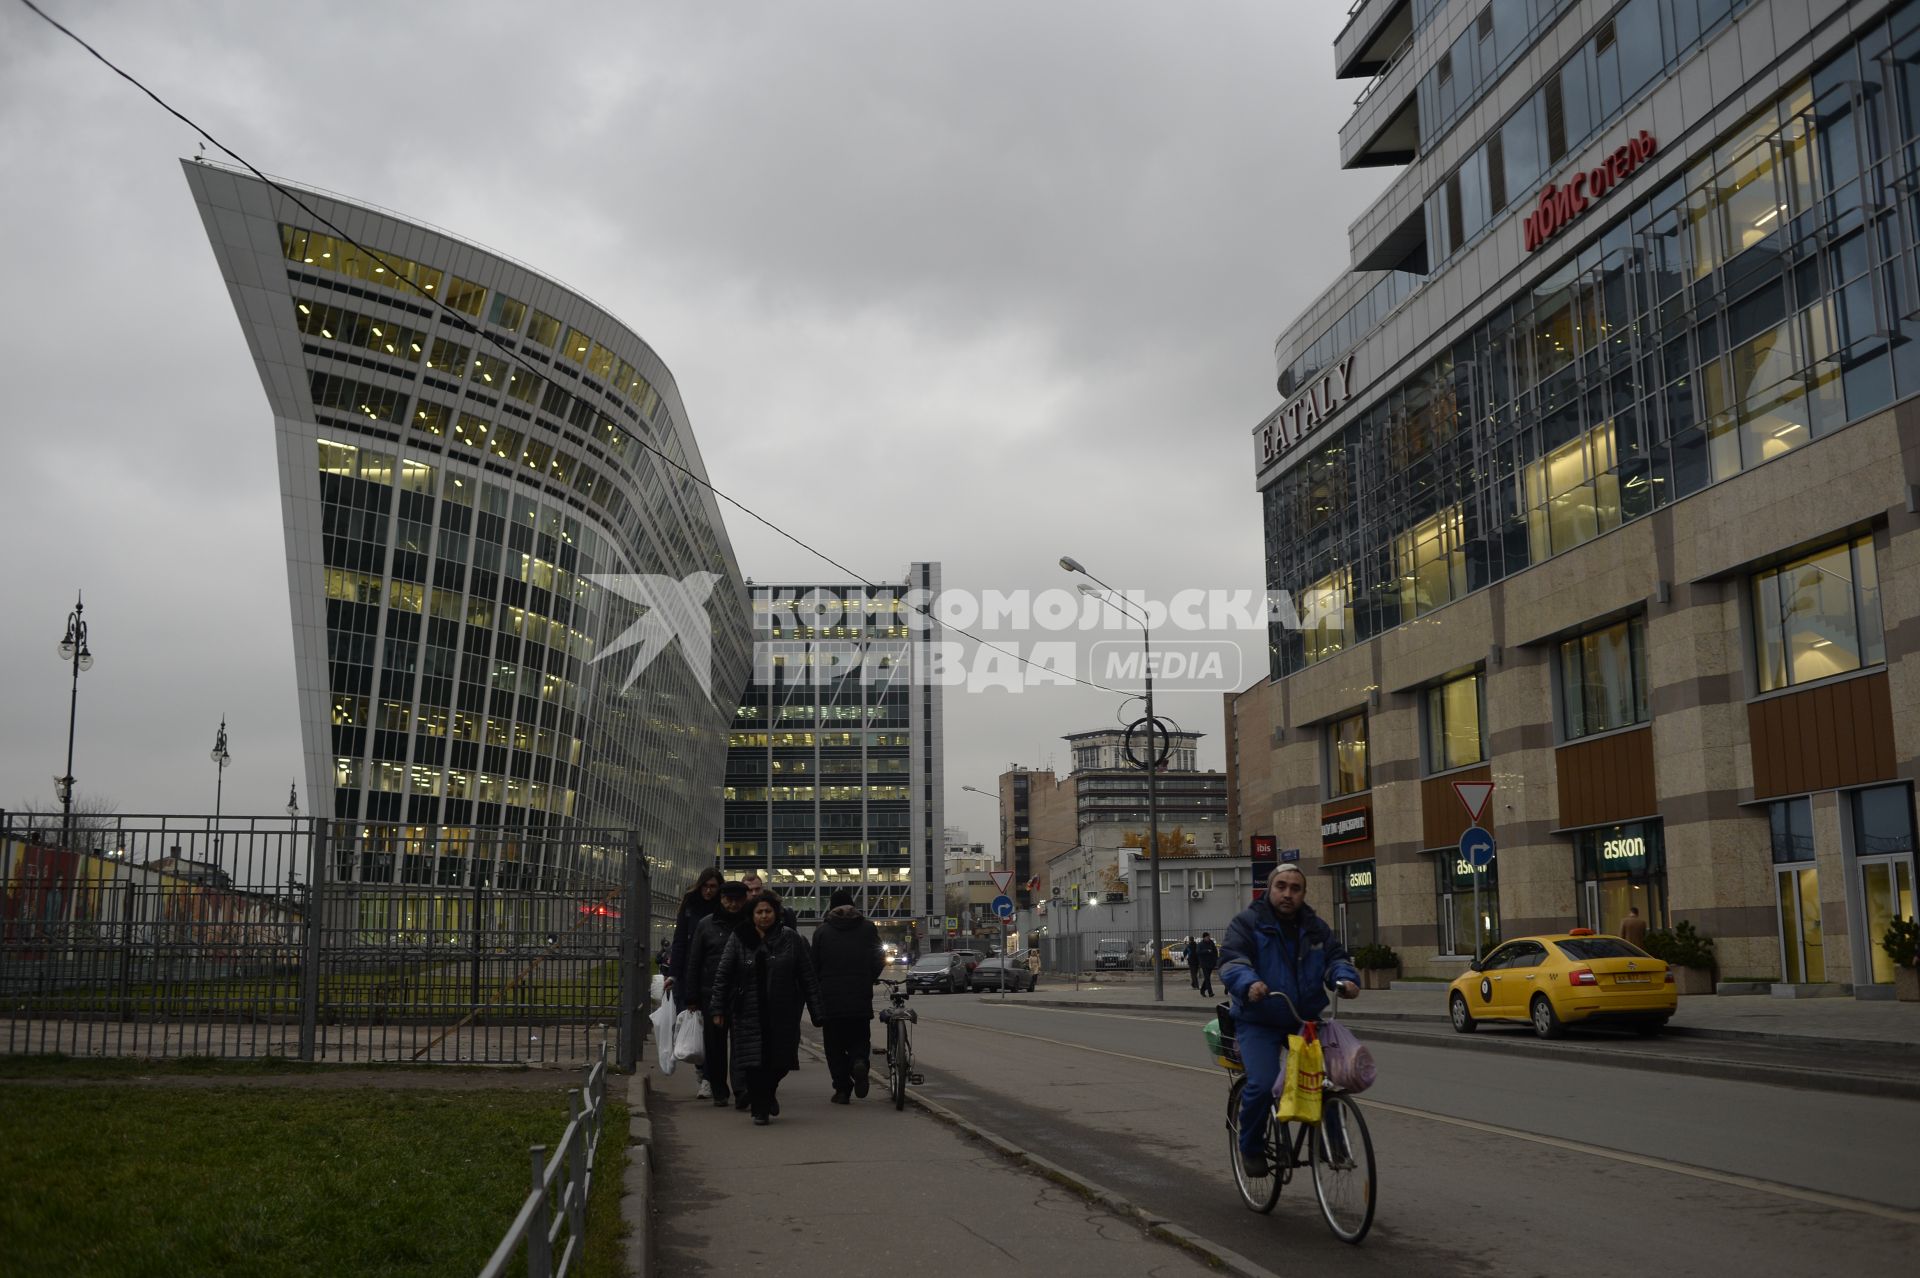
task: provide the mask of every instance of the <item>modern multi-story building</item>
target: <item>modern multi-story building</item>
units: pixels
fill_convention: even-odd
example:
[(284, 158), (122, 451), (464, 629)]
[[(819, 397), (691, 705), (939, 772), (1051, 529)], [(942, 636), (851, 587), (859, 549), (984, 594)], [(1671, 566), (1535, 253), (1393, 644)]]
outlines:
[[(1395, 181), (1351, 229), (1352, 262), (1276, 343), (1282, 405), (1253, 432), (1271, 588), (1290, 593), (1301, 624), (1273, 629), (1270, 679), (1227, 701), (1238, 837), (1270, 836), (1328, 874), (1318, 894), (1352, 910), (1418, 974), (1456, 975), (1477, 941), (1580, 924), (1616, 930), (1632, 908), (1657, 927), (1686, 920), (1714, 939), (1722, 978), (1883, 991), (1892, 971), (1878, 943), (1891, 916), (1913, 914), (1915, 781), (1920, 748), (1920, 168), (1920, 4), (1794, 0), (1361, 0), (1335, 46), (1339, 74), (1372, 77), (1339, 141), (1346, 166), (1396, 165)], [(1499, 842), (1476, 923), (1456, 780), (1494, 783), (1485, 823)]]
[[(1014, 872), (1015, 903), (1023, 912), (1076, 887), (1118, 881), (1124, 848), (1146, 849), (1149, 821), (1147, 773), (1128, 759), (1124, 729), (1101, 729), (1066, 735), (1073, 763), (1070, 774), (1061, 778), (1051, 770), (1013, 766), (998, 779), (1001, 813), (1001, 864)], [(1197, 770), (1197, 743), (1203, 733), (1173, 732), (1167, 760), (1157, 778), (1155, 804), (1163, 854), (1210, 854), (1227, 848), (1227, 776), (1221, 772)], [(1136, 736), (1134, 748), (1144, 752), (1144, 737)]]
[(878, 585), (751, 584), (753, 665), (750, 682), (737, 702), (726, 763), (725, 824), (719, 863), (730, 878), (757, 867), (803, 919), (819, 917), (835, 887), (852, 888), (862, 909), (903, 945), (944, 934), (942, 691), (930, 655), (940, 629), (930, 607), (941, 589), (939, 564), (914, 563), (903, 581)]
[(595, 303), (514, 261), (399, 216), (313, 190), (277, 188), (245, 173), (196, 161), (183, 163), (274, 415), (308, 794), (371, 852), (341, 872), (374, 881), (462, 884), (471, 827), (630, 829), (654, 865), (655, 893), (670, 896), (711, 860), (718, 837), (726, 732), (750, 659), (745, 591), (716, 502), (699, 482), (705, 471), (672, 376), (651, 347)]

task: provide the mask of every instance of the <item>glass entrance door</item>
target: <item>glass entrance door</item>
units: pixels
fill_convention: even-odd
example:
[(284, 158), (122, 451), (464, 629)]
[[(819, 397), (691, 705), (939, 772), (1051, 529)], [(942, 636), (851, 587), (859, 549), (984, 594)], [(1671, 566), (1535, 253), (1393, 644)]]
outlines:
[(1868, 970), (1874, 984), (1892, 983), (1894, 977), (1894, 965), (1881, 944), (1888, 925), (1895, 918), (1913, 918), (1915, 908), (1912, 860), (1905, 856), (1878, 859), (1861, 859), (1859, 863), (1866, 928), (1864, 937), (1868, 954)]
[(1816, 984), (1826, 981), (1817, 871), (1813, 866), (1777, 870), (1776, 877), (1784, 980), (1791, 984)]

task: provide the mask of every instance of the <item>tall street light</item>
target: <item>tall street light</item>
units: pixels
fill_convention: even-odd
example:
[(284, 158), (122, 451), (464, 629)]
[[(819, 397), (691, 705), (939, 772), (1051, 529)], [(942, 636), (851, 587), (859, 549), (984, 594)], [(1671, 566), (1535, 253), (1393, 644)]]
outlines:
[(219, 825), (224, 777), (224, 770), (230, 762), (231, 758), (228, 748), (228, 738), (224, 714), (209, 758), (217, 764), (216, 807), (214, 818), (214, 847), (217, 853), (220, 845)]
[(1154, 713), (1150, 628), (1146, 615), (1122, 597), (1116, 589), (1092, 574), (1076, 559), (1065, 555), (1058, 561), (1063, 570), (1086, 577), (1105, 591), (1097, 597), (1142, 626), (1145, 717), (1132, 728), (1144, 725), (1147, 736), (1147, 749), (1144, 765), (1147, 777), (1148, 836), (1152, 941), (1150, 960), (1154, 978), (1154, 1002), (1164, 1002), (1164, 974), (1162, 964), (1162, 928), (1157, 811), (1157, 775), (1161, 762), (1159, 744), (1161, 729)]
[(69, 728), (65, 774), (55, 779), (63, 810), (61, 847), (65, 849), (71, 844), (71, 812), (75, 779), (72, 773), (75, 731), (77, 720), (77, 690), (79, 673), (92, 667), (93, 658), (88, 645), (88, 628), (84, 618), (82, 596), (77, 592), (75, 609), (70, 613), (64, 638), (57, 647), (62, 662), (71, 666), (72, 675)]

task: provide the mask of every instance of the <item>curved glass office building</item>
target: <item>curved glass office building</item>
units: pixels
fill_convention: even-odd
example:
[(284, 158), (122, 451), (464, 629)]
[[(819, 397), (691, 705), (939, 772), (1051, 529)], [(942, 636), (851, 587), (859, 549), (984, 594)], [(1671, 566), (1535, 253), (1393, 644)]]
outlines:
[(282, 491), (306, 777), (312, 812), (412, 845), (456, 839), (462, 826), (631, 828), (655, 866), (655, 892), (672, 894), (716, 854), (729, 723), (750, 662), (745, 589), (714, 497), (659, 455), (701, 477), (705, 471), (672, 375), (648, 344), (591, 301), (516, 262), (393, 214), (306, 189), (296, 199), (243, 172), (190, 160), (184, 166), (272, 409)]

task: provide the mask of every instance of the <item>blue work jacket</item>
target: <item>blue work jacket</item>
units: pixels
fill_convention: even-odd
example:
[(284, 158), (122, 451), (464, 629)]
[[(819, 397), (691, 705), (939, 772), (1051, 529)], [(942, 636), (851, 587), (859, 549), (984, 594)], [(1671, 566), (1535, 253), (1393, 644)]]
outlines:
[[(1304, 1018), (1316, 1018), (1328, 1004), (1327, 988), (1336, 981), (1360, 982), (1346, 949), (1325, 921), (1303, 903), (1298, 914), (1298, 928), (1289, 939), (1268, 900), (1263, 898), (1234, 918), (1222, 943), (1220, 977), (1230, 993), (1234, 1021), (1294, 1032), (1301, 1022), (1277, 994), (1285, 994)], [(1265, 982), (1271, 993), (1260, 1002), (1249, 1002), (1244, 995), (1255, 982)]]

